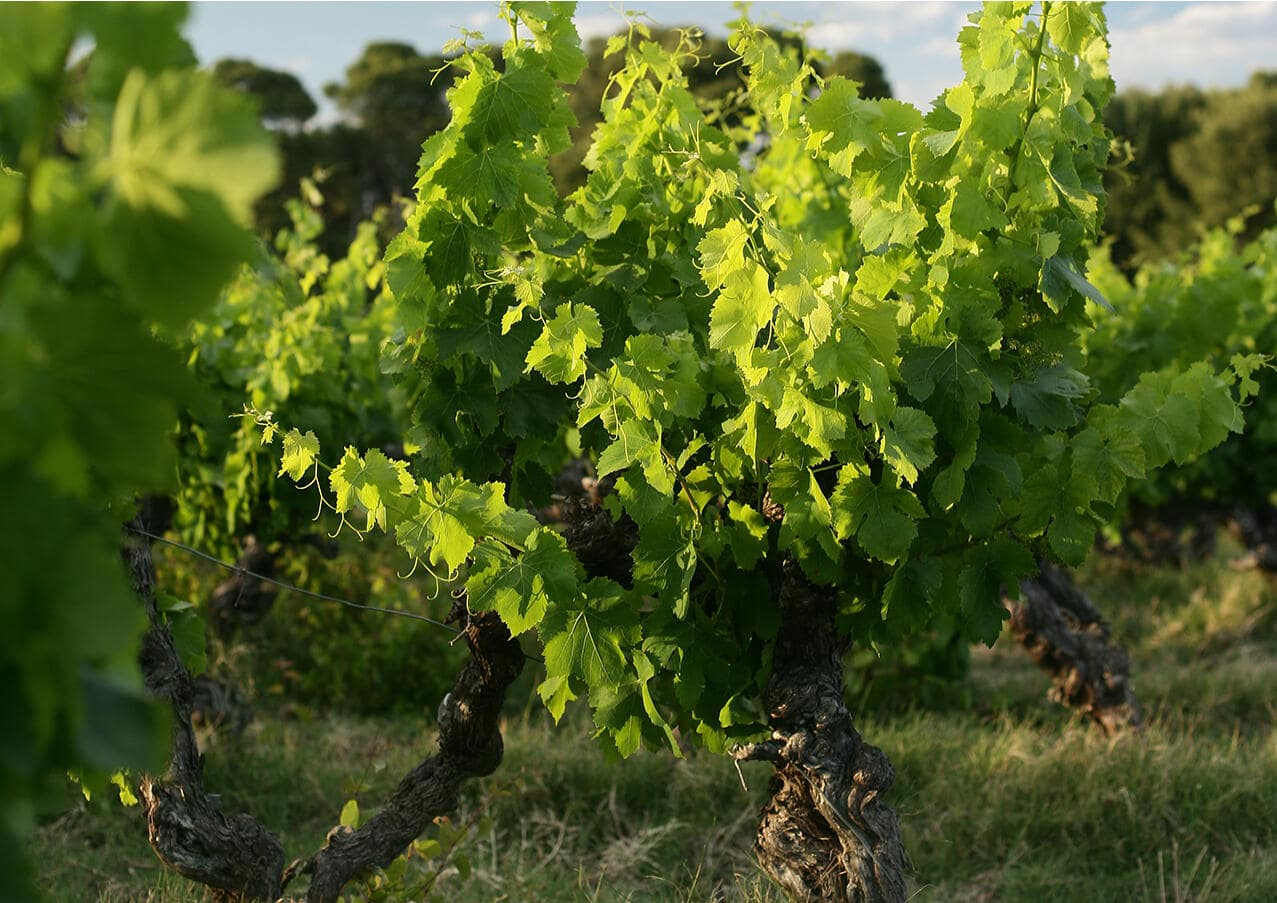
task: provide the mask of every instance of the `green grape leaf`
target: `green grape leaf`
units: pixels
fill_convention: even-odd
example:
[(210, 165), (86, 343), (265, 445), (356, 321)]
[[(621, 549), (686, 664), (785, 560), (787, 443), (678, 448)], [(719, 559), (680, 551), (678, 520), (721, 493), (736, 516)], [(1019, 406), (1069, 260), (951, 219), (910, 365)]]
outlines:
[(512, 2), (511, 8), (534, 35), (536, 50), (547, 57), (549, 71), (560, 82), (575, 83), (587, 63), (587, 58), (580, 45), (580, 38), (572, 18), (572, 7), (562, 4), (538, 2)]
[(502, 208), (513, 207), (521, 195), (520, 189), (524, 168), (522, 155), (514, 141), (508, 140), (497, 144), (487, 144), (475, 150), (464, 144), (458, 147), (454, 155), (436, 170), (435, 177), (440, 183), (450, 185), (454, 194), (468, 197), (481, 207), (490, 203)]
[(591, 307), (583, 304), (564, 303), (558, 307), (553, 318), (546, 322), (540, 335), (533, 344), (526, 357), (526, 372), (538, 371), (551, 383), (571, 383), (585, 375), (587, 350), (602, 345), (603, 332), (598, 315)]
[(662, 604), (669, 606), (678, 617), (685, 617), (688, 611), (688, 590), (696, 570), (697, 552), (694, 540), (684, 535), (676, 516), (667, 512), (664, 516), (649, 522), (640, 529), (639, 540), (633, 552), (633, 576), (635, 589), (645, 594), (658, 597)]
[(924, 627), (928, 622), (932, 607), (942, 585), (942, 574), (939, 559), (929, 558), (924, 560), (910, 559), (900, 562), (895, 569), (883, 592), (881, 618), (901, 627), (901, 632)]
[(1131, 431), (1118, 410), (1110, 406), (1098, 406), (1089, 413), (1087, 428), (1079, 432), (1073, 439), (1073, 452), (1075, 467), (1094, 477), (1101, 500), (1111, 503), (1116, 502), (1127, 481), (1145, 477), (1145, 453), (1139, 438)]
[(250, 222), (253, 201), (275, 185), (280, 171), (280, 159), (272, 141), (260, 126), (254, 105), (239, 93), (220, 87), (207, 72), (169, 70), (150, 77), (135, 69), (124, 81), (117, 99), (111, 133), (111, 146), (103, 171), (116, 197), (133, 209), (156, 208), (180, 220), (184, 214), (182, 199), (173, 192), (177, 186), (218, 198), (239, 223)]
[(576, 604), (578, 596), (578, 565), (562, 537), (551, 530), (540, 528), (529, 536), (525, 551), (515, 554), (495, 543), (484, 543), (475, 548), (475, 559), (466, 583), (467, 600), (471, 609), (477, 611), (496, 610), (513, 635), (517, 636), (533, 627), (540, 626), (548, 610), (561, 611)]
[(769, 528), (759, 511), (738, 501), (733, 500), (728, 502), (728, 512), (732, 522), (729, 540), (737, 566), (744, 571), (752, 570), (767, 551), (766, 541)]
[(731, 274), (740, 272), (745, 266), (744, 250), (750, 237), (743, 224), (736, 220), (731, 220), (723, 226), (707, 233), (698, 246), (701, 258), (700, 271), (706, 285), (712, 292), (721, 288)]
[(454, 98), (454, 114), (469, 112), (469, 121), (477, 132), (477, 137), (483, 146), (498, 144), (503, 140), (526, 138), (541, 130), (549, 122), (552, 100), (555, 95), (553, 79), (543, 68), (530, 66), (513, 66), (492, 80), (483, 84), (474, 99), (471, 111), (459, 110)]
[(1083, 275), (1082, 268), (1072, 260), (1056, 255), (1044, 261), (1041, 274), (1040, 286), (1043, 294), (1057, 314), (1071, 297), (1070, 290), (1078, 293), (1109, 311), (1116, 312), (1113, 306), (1095, 286)]
[(867, 555), (891, 563), (906, 555), (918, 532), (917, 522), (926, 515), (917, 497), (907, 490), (887, 484), (886, 479), (876, 485), (867, 473), (849, 465), (841, 468), (837, 487), (830, 499), (833, 528), (839, 540), (846, 541), (854, 537)]
[(1037, 372), (1032, 381), (1018, 380), (1010, 388), (1010, 401), (1019, 416), (1033, 427), (1044, 431), (1070, 428), (1077, 423), (1078, 415), (1075, 401), (1085, 396), (1089, 389), (1089, 382), (1084, 374), (1063, 365), (1053, 365)]
[(1090, 3), (1062, 3), (1053, 5), (1050, 16), (1046, 20), (1046, 28), (1053, 41), (1065, 52), (1071, 54), (1082, 54), (1100, 30)]
[(752, 262), (727, 274), (723, 287), (713, 305), (710, 321), (710, 346), (740, 355), (745, 353), (754, 346), (758, 332), (769, 323), (776, 306), (769, 289), (767, 272), (760, 266)]
[(846, 417), (836, 409), (820, 404), (801, 392), (787, 388), (784, 393), (782, 402), (775, 414), (777, 428), (793, 434), (823, 457), (827, 457), (831, 452), (834, 444), (846, 435)]
[(935, 424), (927, 414), (914, 408), (900, 406), (895, 409), (890, 426), (884, 428), (882, 436), (882, 452), (885, 460), (907, 483), (916, 483), (920, 472), (926, 469), (935, 459), (934, 439), (936, 432)]
[(1022, 545), (1010, 539), (995, 539), (969, 550), (964, 556), (958, 583), (960, 606), (968, 636), (989, 646), (993, 645), (1001, 629), (1002, 621), (1007, 617), (1003, 602), (1003, 594), (1008, 591), (1018, 594), (1018, 580), (1037, 574), (1037, 565), (1031, 553)]
[(561, 602), (557, 600), (537, 629), (544, 643), (547, 679), (569, 676), (580, 678), (590, 688), (617, 688), (625, 681), (629, 669), (626, 653), (639, 639), (637, 610), (619, 585), (603, 578), (597, 578), (584, 585), (583, 591)]
[(284, 435), (281, 465), (277, 475), (288, 474), (295, 482), (299, 482), (314, 467), (319, 451), (319, 441), (312, 430), (303, 435), (297, 429), (291, 429)]
[(645, 472), (650, 464), (663, 465), (659, 438), (650, 423), (638, 420), (626, 420), (621, 423), (620, 428), (614, 441), (600, 455), (597, 464), (597, 471), (600, 477), (626, 469), (636, 463), (643, 464)]
[[(341, 462), (330, 474), (329, 483), (336, 497), (335, 504), (336, 511), (343, 514), (354, 509), (356, 503), (367, 512), (366, 531), (375, 525), (384, 530), (388, 528), (387, 503), (400, 496), (411, 494), (416, 487), (413, 478), (408, 474), (406, 462), (390, 461), (381, 450), (371, 449), (361, 458), (353, 448), (347, 448)], [(428, 484), (423, 484), (423, 489), (428, 488)]]

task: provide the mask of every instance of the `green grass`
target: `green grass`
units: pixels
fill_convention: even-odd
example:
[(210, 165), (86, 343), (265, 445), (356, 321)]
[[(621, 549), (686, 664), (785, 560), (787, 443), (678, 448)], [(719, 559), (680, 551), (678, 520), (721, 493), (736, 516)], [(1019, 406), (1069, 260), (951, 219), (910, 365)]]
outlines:
[[(1045, 699), (1047, 682), (1010, 643), (975, 655), (967, 704), (956, 710), (863, 715), (860, 730), (888, 752), (899, 773), (891, 800), (902, 818), (917, 901), (1269, 901), (1277, 897), (1277, 588), (1265, 577), (1213, 561), (1181, 570), (1147, 567), (1096, 556), (1080, 577), (1133, 653), (1136, 686), (1150, 719), (1144, 736), (1109, 742)], [(589, 741), (581, 712), (556, 731), (533, 709), (512, 715), (506, 727), (507, 757), (497, 776), (471, 785), (454, 823), (471, 827), (459, 847), (472, 868), (464, 881), (452, 859), (444, 863), (432, 898), (460, 901), (779, 901), (783, 897), (758, 873), (750, 852), (756, 815), (766, 794), (767, 766), (745, 767), (746, 791), (730, 761), (703, 754), (684, 762), (653, 753), (610, 764)], [(207, 784), (233, 808), (248, 808), (281, 834), (290, 857), (315, 849), (352, 795), (369, 811), (409, 766), (432, 750), (433, 733), (412, 718), (275, 720), (265, 716), (241, 736), (209, 738)], [(137, 811), (98, 801), (78, 804), (40, 831), (33, 845), (44, 883), (55, 900), (206, 900), (205, 892), (164, 871), (148, 848)], [(439, 860), (415, 859), (405, 882), (411, 891), (439, 868)], [(425, 899), (419, 890), (400, 899)]]

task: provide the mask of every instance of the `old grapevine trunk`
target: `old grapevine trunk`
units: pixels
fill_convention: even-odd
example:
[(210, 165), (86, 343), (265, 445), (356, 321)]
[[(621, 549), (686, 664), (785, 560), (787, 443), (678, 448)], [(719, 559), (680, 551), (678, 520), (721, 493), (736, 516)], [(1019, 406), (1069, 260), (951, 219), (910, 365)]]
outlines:
[(244, 541), (243, 549), (236, 563), (239, 569), (216, 586), (209, 600), (208, 606), (211, 624), (222, 638), (229, 638), (238, 626), (259, 622), (269, 613), (275, 598), (275, 590), (253, 574), (274, 577), (275, 561), (265, 544), (259, 541), (255, 535), (249, 535)]
[(1236, 506), (1231, 513), (1231, 527), (1242, 540), (1250, 551), (1250, 564), (1270, 574), (1277, 575), (1277, 507), (1270, 504), (1262, 504), (1255, 507)]
[(785, 569), (780, 596), (782, 622), (774, 653), (773, 672), (765, 696), (774, 739), (739, 749), (737, 758), (769, 760), (775, 764), (771, 798), (763, 810), (755, 846), (761, 865), (786, 891), (798, 900), (836, 903), (892, 903), (905, 900), (904, 851), (896, 815), (883, 798), (892, 785), (895, 773), (884, 752), (862, 740), (844, 703), (843, 656), (846, 648), (835, 629), (836, 600), (828, 590), (810, 584), (792, 564)]
[[(143, 641), (140, 663), (146, 686), (153, 695), (170, 703), (174, 720), (173, 750), (168, 772), (162, 779), (147, 775), (140, 780), (139, 795), (146, 816), (149, 842), (161, 860), (184, 876), (215, 889), (221, 899), (277, 900), (281, 892), (284, 851), (277, 838), (254, 818), (246, 814), (226, 815), (203, 787), (203, 755), (199, 752), (190, 716), (196, 688), (180, 658), (167, 625), (157, 610), (155, 571), (148, 540), (135, 531), (125, 531), (123, 555), (137, 595), (145, 607), (151, 625)], [(145, 504), (131, 527), (153, 533), (163, 532), (163, 525), (155, 522), (154, 506)]]
[(1109, 627), (1098, 610), (1065, 571), (1042, 561), (1038, 578), (1021, 582), (1021, 599), (1008, 601), (1011, 617), (1011, 629), (1034, 661), (1050, 675), (1052, 682), (1052, 698), (1086, 715), (1110, 736), (1142, 728), (1143, 718), (1130, 681), (1130, 661), (1126, 651), (1111, 641)]
[(525, 660), (522, 650), (495, 612), (466, 615), (464, 600), (455, 606), (453, 616), (465, 622), (464, 636), (473, 656), (439, 707), (439, 751), (410, 771), (378, 814), (356, 830), (339, 827), (330, 832), (326, 844), (297, 871), (312, 876), (306, 898), (309, 903), (330, 903), (337, 900), (344, 885), (361, 871), (388, 865), (429, 826), (435, 817), (454, 810), (461, 785), (467, 779), (492, 774), (503, 758), (503, 743), (499, 728), (500, 711), (508, 688), (522, 670)]
[(157, 534), (164, 530), (146, 506), (125, 532), (123, 555), (137, 593), (147, 610), (151, 623), (139, 659), (148, 690), (171, 704), (175, 723), (173, 758), (164, 779), (144, 776), (138, 788), (147, 820), (149, 841), (161, 860), (184, 876), (213, 888), (220, 899), (276, 901), (294, 876), (311, 875), (307, 901), (336, 901), (344, 885), (357, 874), (390, 863), (438, 816), (454, 809), (461, 784), (468, 778), (489, 774), (499, 765), (503, 754), (498, 718), (506, 692), (525, 664), (522, 650), (495, 613), (469, 615), (463, 600), (456, 603), (450, 618), (464, 623), (463, 634), (472, 656), (439, 708), (439, 751), (408, 773), (383, 809), (357, 831), (335, 828), (322, 848), (308, 859), (286, 869), (284, 852), (277, 838), (249, 814), (226, 816), (202, 784), (203, 762), (190, 721), (196, 686), (177, 653), (171, 633), (155, 605), (156, 578), (149, 543), (140, 531)]

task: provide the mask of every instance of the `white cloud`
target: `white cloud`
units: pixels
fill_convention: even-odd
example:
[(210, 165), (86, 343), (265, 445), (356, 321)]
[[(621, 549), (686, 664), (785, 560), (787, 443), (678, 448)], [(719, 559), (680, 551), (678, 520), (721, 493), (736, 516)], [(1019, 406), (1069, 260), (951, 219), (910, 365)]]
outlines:
[(828, 49), (856, 49), (873, 53), (876, 45), (912, 41), (936, 31), (955, 32), (955, 22), (965, 22), (966, 6), (928, 0), (928, 2), (832, 4), (827, 8), (832, 17), (813, 23), (806, 33), (811, 44)]
[(1235, 84), (1245, 80), (1251, 68), (1262, 65), (1277, 66), (1277, 2), (1199, 2), (1191, 5), (1166, 18), (1113, 28), (1110, 35), (1113, 73), (1119, 89), (1134, 87), (1157, 88), (1173, 83), (1195, 83), (1201, 85)]
[(299, 77), (303, 76), (312, 68), (313, 60), (307, 56), (300, 56), (291, 58), (282, 63), (280, 67), (283, 70)]
[(576, 16), (574, 20), (579, 34), (583, 41), (587, 41), (592, 38), (609, 36), (626, 27), (626, 21), (619, 11), (611, 11)]
[(472, 30), (483, 31), (487, 28), (496, 24), (497, 20), (497, 15), (493, 10), (486, 8), (474, 12), (469, 15), (466, 20), (466, 27)]

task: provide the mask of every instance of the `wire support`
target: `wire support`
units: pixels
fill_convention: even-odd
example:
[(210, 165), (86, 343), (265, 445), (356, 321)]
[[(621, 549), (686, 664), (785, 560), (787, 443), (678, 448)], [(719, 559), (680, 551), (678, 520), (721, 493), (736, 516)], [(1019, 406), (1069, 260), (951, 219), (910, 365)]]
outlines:
[(454, 635), (460, 635), (462, 631), (449, 624), (421, 614), (360, 603), (339, 597), (313, 591), (255, 572), (237, 564), (229, 563), (203, 551), (177, 541), (169, 539), (131, 525), (126, 525), (126, 529), (151, 540), (180, 550), (230, 571), (242, 574), (286, 590), (305, 596), (342, 605), (353, 609), (369, 611), (421, 621), (442, 629)]

